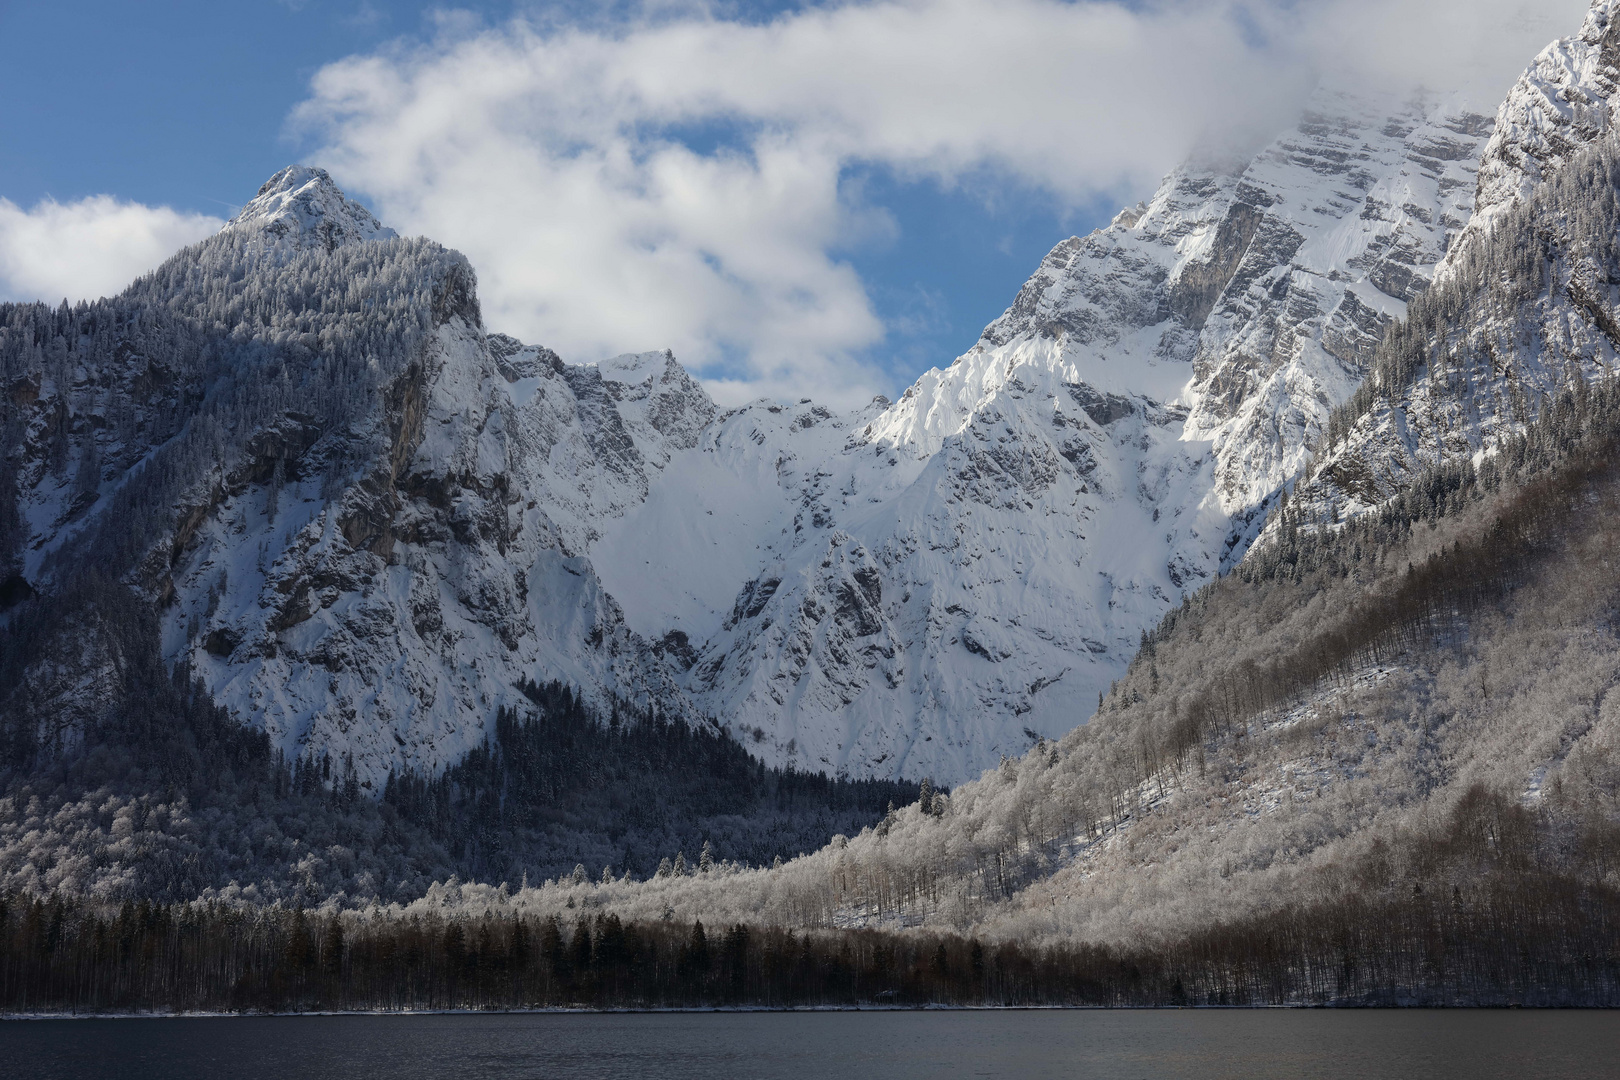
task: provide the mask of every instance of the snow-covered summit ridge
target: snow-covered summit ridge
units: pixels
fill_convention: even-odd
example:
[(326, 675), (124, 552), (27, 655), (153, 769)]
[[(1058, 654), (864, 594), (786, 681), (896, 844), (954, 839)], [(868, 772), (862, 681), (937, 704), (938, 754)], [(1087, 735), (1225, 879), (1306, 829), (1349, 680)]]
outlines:
[(1423, 96), (1387, 99), (1324, 86), (1314, 94), (1297, 125), (1281, 134), (1246, 164), (1190, 162), (1170, 174), (1150, 201), (1121, 213), (1109, 227), (1058, 244), (974, 348), (949, 367), (928, 372), (871, 428), (871, 438), (931, 455), (1006, 384), (1043, 368), (1099, 394), (1142, 399), (1186, 409), (1186, 439), (1214, 445), (1219, 500), (1226, 513), (1243, 513), (1262, 502), (1299, 468), (1332, 407), (1354, 389), (1384, 328), (1426, 284), (1455, 234), (1471, 217), (1476, 162), (1492, 123), (1460, 97)]
[(594, 366), (604, 381), (633, 386), (644, 383), (656, 376), (664, 374), (670, 364), (675, 363), (672, 353), (667, 350), (628, 354), (598, 361)]
[[(1620, 0), (1595, 0), (1579, 32), (1549, 44), (1522, 74), (1499, 108), (1494, 134), (1486, 146), (1480, 161), (1475, 213), (1461, 240), (1490, 228), (1501, 212), (1525, 199), (1544, 180), (1581, 150), (1613, 128), (1616, 110), (1620, 105)], [(1449, 258), (1440, 275), (1447, 274), (1453, 260)], [(1452, 245), (1452, 255), (1462, 250), (1462, 243)]]
[(328, 251), (347, 243), (397, 238), (397, 232), (382, 225), (367, 208), (348, 198), (324, 169), (294, 164), (284, 168), (269, 179), (222, 231), (253, 230), (272, 237), (289, 240), (302, 248), (320, 247)]

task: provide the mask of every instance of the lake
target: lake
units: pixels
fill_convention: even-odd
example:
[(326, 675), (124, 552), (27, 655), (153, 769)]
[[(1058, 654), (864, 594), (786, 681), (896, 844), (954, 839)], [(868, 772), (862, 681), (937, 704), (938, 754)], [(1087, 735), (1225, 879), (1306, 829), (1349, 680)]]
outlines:
[(80, 1077), (308, 1080), (380, 1076), (409, 1080), (458, 1076), (545, 1078), (816, 1078), (902, 1080), (945, 1077), (1070, 1078), (1105, 1080), (1147, 1078), (1342, 1078), (1554, 1077), (1567, 1080), (1620, 1076), (1620, 1013), (1575, 1011), (998, 1011), (586, 1014), (495, 1014), (0, 1021), (0, 1073), (14, 1080), (63, 1080)]

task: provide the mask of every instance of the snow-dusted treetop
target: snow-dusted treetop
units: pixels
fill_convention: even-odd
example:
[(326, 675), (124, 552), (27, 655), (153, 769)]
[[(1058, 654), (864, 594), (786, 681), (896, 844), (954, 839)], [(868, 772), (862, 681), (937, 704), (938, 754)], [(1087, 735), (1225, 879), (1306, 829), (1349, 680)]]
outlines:
[(395, 231), (382, 225), (368, 209), (346, 197), (324, 169), (292, 164), (272, 176), (222, 231), (254, 229), (273, 237), (290, 239), (300, 247), (322, 247), (329, 251), (346, 243), (396, 238)]

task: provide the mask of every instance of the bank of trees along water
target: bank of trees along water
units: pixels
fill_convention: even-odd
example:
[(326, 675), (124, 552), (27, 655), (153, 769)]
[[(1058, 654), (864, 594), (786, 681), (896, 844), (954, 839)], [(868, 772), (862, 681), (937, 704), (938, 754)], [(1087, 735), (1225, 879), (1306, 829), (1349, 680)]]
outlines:
[(206, 904), (128, 904), (106, 909), (58, 898), (7, 897), (0, 905), (0, 1008), (10, 1012), (492, 1009), (546, 1007), (656, 1007), (858, 1005), (1140, 1005), (1431, 1004), (1620, 1005), (1620, 895), (1565, 878), (1522, 874), (1470, 890), (1415, 887), (1403, 896), (1366, 900), (1356, 894), (1201, 930), (1158, 947), (1041, 946), (929, 932), (811, 931), (674, 922), (624, 923), (616, 915), (579, 913), (572, 921), (509, 910), (473, 915), (386, 917), (295, 909), (232, 909)]

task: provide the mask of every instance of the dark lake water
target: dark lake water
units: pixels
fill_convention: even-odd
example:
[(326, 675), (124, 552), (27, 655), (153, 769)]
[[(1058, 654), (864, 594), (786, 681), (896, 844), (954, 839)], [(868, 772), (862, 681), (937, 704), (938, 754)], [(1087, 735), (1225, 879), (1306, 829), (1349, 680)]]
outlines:
[(1620, 1012), (1219, 1011), (1043, 1011), (465, 1015), (0, 1021), (0, 1076), (21, 1080), (91, 1077), (163, 1078), (228, 1077), (232, 1080), (377, 1077), (689, 1078), (806, 1078), (905, 1080), (946, 1077), (1239, 1079), (1555, 1077), (1564, 1080), (1620, 1077)]

